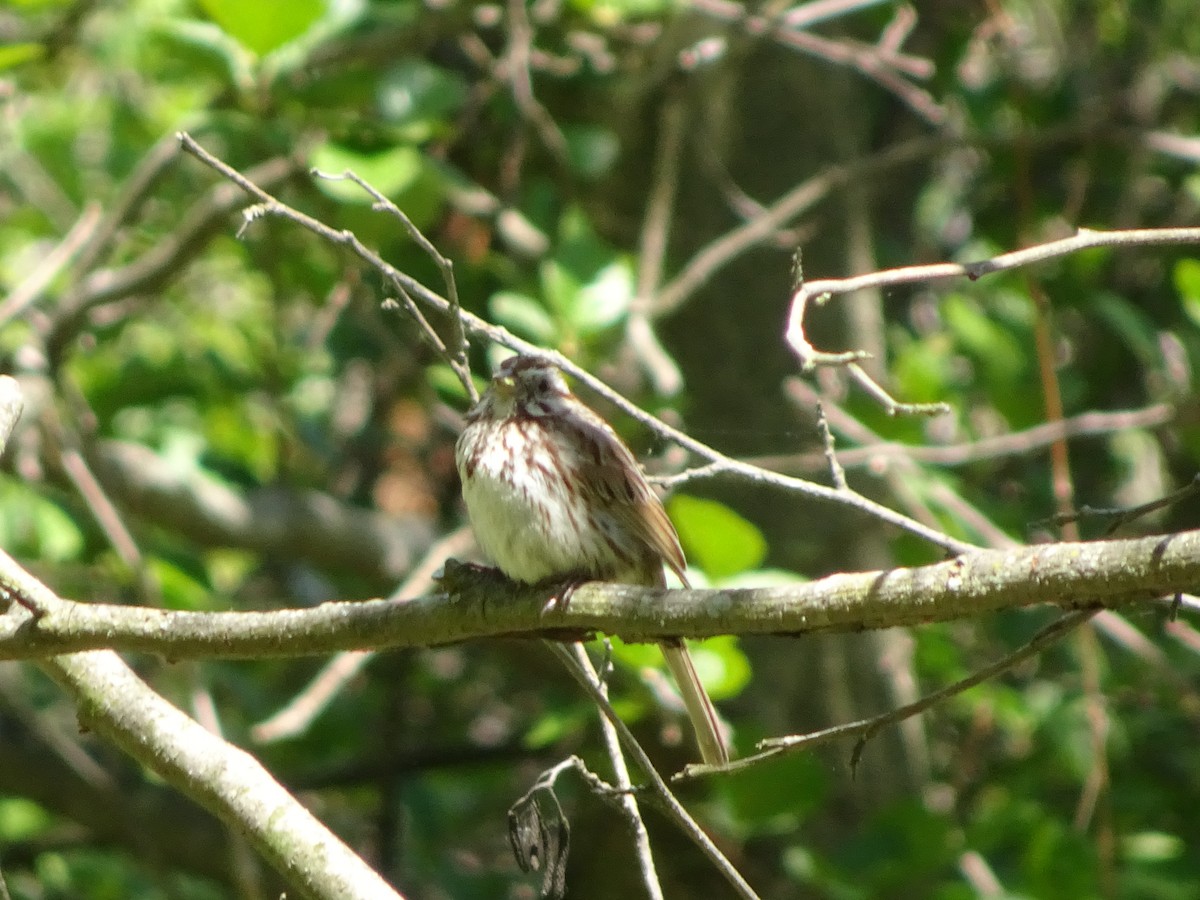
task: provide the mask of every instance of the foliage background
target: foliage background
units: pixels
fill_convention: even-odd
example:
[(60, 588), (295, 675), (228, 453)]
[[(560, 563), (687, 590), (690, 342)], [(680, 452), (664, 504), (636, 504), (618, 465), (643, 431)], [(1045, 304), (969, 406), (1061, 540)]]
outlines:
[[(312, 216), (354, 232), (398, 267), (439, 288), (432, 262), (353, 185), (311, 179), (306, 168), (353, 169), (394, 200), (454, 263), (463, 304), (527, 338), (561, 350), (625, 393), (729, 453), (825, 480), (811, 401), (798, 400), (797, 365), (781, 339), (796, 245), (812, 279), (943, 259), (971, 260), (1086, 228), (1195, 224), (1199, 199), (1200, 16), (1191, 0), (921, 4), (898, 67), (855, 65), (757, 33), (720, 2), (460, 3), (20, 0), (0, 11), (0, 293), (12, 298), (78, 224), (82, 247), (22, 311), (3, 306), (0, 358), (34, 398), (0, 484), (0, 543), (67, 596), (193, 609), (267, 608), (387, 594), (437, 538), (462, 525), (451, 451), (462, 395), (405, 313), (381, 305), (387, 289), (345, 255), (278, 219), (238, 230), (241, 201), (193, 161), (168, 154), (180, 129)], [(685, 789), (685, 798), (764, 897), (1193, 897), (1199, 892), (1197, 633), (1185, 622), (1138, 614), (1068, 644), (878, 739), (852, 778), (844, 745)], [(1047, 422), (1047, 369), (1056, 373), (1064, 411), (1161, 410), (1131, 426), (1071, 442), (1073, 496), (1094, 506), (1141, 503), (1191, 479), (1200, 450), (1191, 375), (1200, 354), (1200, 260), (1184, 249), (1086, 252), (1039, 268), (967, 283), (839, 298), (808, 323), (818, 346), (871, 349), (876, 373), (900, 400), (950, 402), (950, 415), (894, 419), (828, 369), (814, 377), (844, 447), (877, 438), (951, 447)], [(320, 668), (320, 660), (192, 665), (138, 659), (139, 671), (175, 701), (255, 754), (409, 897), (532, 896), (507, 849), (504, 812), (545, 766), (574, 751), (602, 770), (593, 710), (536, 644), (508, 641), (377, 657), (300, 736), (263, 744), (251, 729), (290, 700)], [(273, 879), (215, 822), (75, 728), (72, 711), (32, 668), (0, 665), (0, 860), (14, 898), (271, 896)], [(709, 642), (700, 658), (744, 753), (758, 738), (860, 718), (953, 680), (1027, 639), (1047, 617), (1027, 612), (903, 633)], [(938, 559), (938, 551), (845, 511), (729, 481), (692, 482), (670, 504), (694, 566), (711, 581), (784, 579)], [(906, 467), (878, 456), (849, 471), (855, 486), (970, 541), (1043, 540), (1064, 493), (1042, 445), (1020, 453)], [(199, 525), (185, 495), (175, 517), (145, 502), (136, 476), (163, 473), (269, 505), (311, 490), (404, 525), (398, 551), (374, 562)], [(571, 897), (630, 896), (637, 878), (613, 813), (582, 790), (564, 792), (572, 824)], [(689, 759), (677, 717), (661, 709), (647, 648), (618, 646), (617, 700), (667, 771)], [(824, 187), (815, 202), (662, 306), (703, 250), (805, 180)], [(650, 828), (668, 896), (720, 896), (714, 874), (691, 846), (651, 812)], [(865, 1), (809, 29), (838, 47), (874, 47), (899, 8)], [(661, 277), (647, 243), (647, 208), (664, 183), (663, 158), (680, 170)], [(655, 472), (676, 472), (686, 460), (619, 417), (615, 422)], [(1195, 505), (1179, 505), (1141, 528), (1194, 527)], [(150, 449), (141, 466), (113, 469), (114, 447)], [(477, 372), (494, 357), (476, 347)]]

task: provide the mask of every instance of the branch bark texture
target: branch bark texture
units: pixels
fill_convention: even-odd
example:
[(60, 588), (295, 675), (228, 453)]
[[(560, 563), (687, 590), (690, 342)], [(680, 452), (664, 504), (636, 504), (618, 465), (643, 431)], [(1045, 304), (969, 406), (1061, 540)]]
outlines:
[(43, 667), (75, 700), (81, 721), (246, 835), (253, 846), (304, 896), (326, 900), (398, 900), (399, 895), (280, 785), (255, 758), (215, 736), (151, 690), (112, 652), (101, 651), (55, 657)]
[(0, 590), (17, 599), (0, 618), (0, 658), (37, 658), (63, 652), (99, 648), (157, 653), (170, 658), (246, 658), (303, 656), (352, 649), (389, 649), (437, 645), (487, 637), (522, 635), (576, 639), (583, 634), (602, 631), (633, 641), (679, 636), (701, 638), (722, 634), (800, 634), (818, 631), (854, 631), (942, 621), (1038, 604), (1052, 604), (1065, 609), (1111, 606), (1192, 590), (1200, 576), (1200, 530), (1126, 540), (1048, 544), (1003, 551), (979, 551), (930, 566), (833, 575), (810, 583), (768, 588), (693, 590), (660, 590), (595, 582), (576, 588), (566, 609), (544, 610), (548, 590), (455, 575), (442, 584), (446, 592), (408, 600), (344, 601), (301, 610), (209, 613), (163, 611), (149, 608), (76, 603), (60, 599), (0, 553)]

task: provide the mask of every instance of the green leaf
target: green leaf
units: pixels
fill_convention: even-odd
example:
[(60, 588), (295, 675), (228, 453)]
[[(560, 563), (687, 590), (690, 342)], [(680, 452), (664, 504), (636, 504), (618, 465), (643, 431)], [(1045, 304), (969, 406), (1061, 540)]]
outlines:
[(215, 23), (245, 46), (259, 55), (265, 55), (303, 34), (326, 13), (326, 0), (260, 0), (254, 3), (241, 0), (199, 0), (199, 4)]
[(593, 719), (594, 711), (587, 707), (573, 706), (564, 711), (550, 710), (540, 716), (536, 723), (522, 736), (522, 744), (529, 749), (540, 749), (549, 747), (568, 737), (584, 732)]
[(921, 340), (908, 343), (896, 350), (892, 370), (892, 375), (898, 396), (909, 402), (933, 402), (945, 399), (952, 385), (951, 344), (948, 334), (940, 333), (931, 335)]
[(971, 298), (960, 295), (951, 295), (945, 299), (942, 309), (944, 320), (957, 341), (973, 356), (981, 362), (993, 384), (1001, 387), (1010, 385), (1018, 379), (1025, 363), (1024, 349), (1009, 330), (996, 321)]
[[(423, 168), (422, 154), (415, 146), (400, 145), (379, 153), (360, 153), (335, 144), (327, 143), (316, 146), (309, 160), (312, 167), (328, 175), (340, 175), (350, 170), (383, 195), (393, 199), (416, 182)], [(350, 180), (318, 178), (316, 182), (322, 192), (342, 202), (370, 205), (376, 201), (362, 188)]]
[(561, 128), (567, 147), (567, 156), (570, 166), (575, 173), (586, 179), (598, 179), (610, 170), (620, 154), (620, 143), (618, 137), (611, 129), (593, 125), (566, 125)]
[(408, 59), (400, 62), (385, 73), (379, 84), (377, 101), (382, 119), (400, 128), (407, 140), (424, 141), (434, 136), (463, 104), (467, 98), (468, 90), (461, 76), (418, 59)]
[(1185, 842), (1175, 835), (1158, 831), (1144, 831), (1124, 836), (1122, 843), (1122, 856), (1127, 860), (1136, 860), (1140, 862), (1162, 862), (1179, 858), (1186, 849)]
[[(439, 363), (427, 366), (425, 370), (428, 383), (432, 386), (439, 396), (448, 401), (457, 405), (463, 405), (468, 401), (467, 393), (457, 374), (447, 365)], [(479, 377), (472, 377), (476, 387), (480, 394), (486, 387), (486, 380)]]
[(750, 662), (741, 648), (738, 638), (732, 635), (724, 635), (700, 641), (688, 641), (688, 647), (702, 682), (714, 700), (722, 700), (738, 696), (750, 682), (753, 672)]
[(1194, 324), (1200, 325), (1200, 260), (1194, 259), (1182, 259), (1176, 265), (1173, 272), (1173, 281), (1182, 301), (1184, 311)]
[(756, 830), (783, 834), (795, 832), (806, 816), (819, 807), (828, 793), (831, 780), (827, 763), (814, 753), (792, 753), (754, 766), (728, 778), (721, 779), (716, 785), (721, 796), (734, 812), (736, 821), (744, 827), (751, 824)]
[(145, 562), (150, 573), (160, 587), (165, 606), (172, 609), (183, 610), (214, 610), (214, 596), (209, 586), (173, 562), (157, 557), (150, 557)]
[[(340, 145), (328, 143), (315, 148), (310, 159), (312, 167), (328, 175), (340, 175), (350, 170), (380, 193), (395, 202), (418, 228), (424, 227), (434, 218), (440, 208), (444, 195), (442, 176), (436, 167), (430, 164), (418, 148), (407, 143), (379, 152), (369, 153), (355, 151)], [(352, 181), (343, 179), (318, 178), (315, 182), (322, 192), (342, 202), (369, 206), (375, 202), (372, 196)]]
[(765, 557), (767, 549), (766, 541), (757, 527), (723, 504), (716, 501), (675, 494), (668, 502), (668, 511), (677, 528), (681, 540), (689, 560), (714, 580), (728, 577), (757, 567)]
[(576, 294), (574, 306), (570, 311), (571, 318), (579, 334), (586, 336), (602, 331), (617, 323), (627, 314), (635, 293), (634, 275), (630, 262), (626, 259), (619, 259), (601, 269), (594, 279), (581, 287)]
[(74, 518), (53, 502), (37, 494), (21, 483), (7, 480), (0, 483), (0, 545), (10, 553), (31, 556), (50, 562), (66, 562), (78, 559), (85, 546), (84, 534)]
[(16, 67), (32, 60), (39, 59), (44, 55), (45, 49), (41, 44), (34, 42), (22, 42), (0, 46), (0, 70)]
[[(736, 636), (726, 635), (699, 641), (688, 641), (688, 647), (701, 680), (713, 700), (729, 699), (741, 693), (752, 677), (752, 668), (740, 645)], [(610, 637), (613, 660), (634, 671), (649, 669), (666, 671), (661, 649), (656, 643), (627, 642), (615, 637)]]
[(581, 281), (577, 274), (558, 259), (547, 259), (539, 267), (540, 280), (547, 305), (563, 321), (573, 321), (573, 312), (581, 286)]
[(53, 820), (43, 807), (25, 798), (12, 797), (0, 800), (0, 838), (6, 845), (29, 839), (53, 826)]
[(198, 57), (215, 66), (240, 90), (247, 90), (253, 85), (257, 61), (255, 55), (242, 44), (214, 23), (190, 19), (169, 18), (154, 24), (155, 31), (168, 42), (175, 43), (176, 56)]
[(555, 339), (558, 332), (556, 325), (541, 303), (535, 299), (521, 293), (506, 291), (497, 291), (488, 301), (489, 311), (494, 321), (538, 344), (550, 346), (558, 343)]

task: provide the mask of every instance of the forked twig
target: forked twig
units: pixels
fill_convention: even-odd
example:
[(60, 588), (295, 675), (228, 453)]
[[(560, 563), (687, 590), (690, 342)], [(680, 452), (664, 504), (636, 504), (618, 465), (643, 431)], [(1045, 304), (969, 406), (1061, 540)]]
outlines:
[(649, 782), (650, 789), (667, 814), (714, 864), (740, 897), (744, 900), (758, 900), (758, 895), (739, 872), (690, 815), (670, 789), (628, 727), (614, 710), (593, 670), (589, 672), (582, 667), (572, 651), (562, 644), (548, 642), (547, 646), (562, 662), (570, 673), (597, 705), (615, 728), (626, 750), (642, 770)]
[(723, 767), (688, 766), (683, 777), (694, 777), (743, 769), (780, 754), (810, 748), (837, 738), (858, 737), (851, 756), (851, 766), (855, 768), (867, 743), (882, 728), (922, 713), (938, 703), (994, 677), (1036, 654), (1088, 621), (1098, 613), (1099, 609), (1083, 609), (1068, 613), (1041, 630), (1021, 648), (962, 679), (923, 697), (918, 701), (873, 717), (824, 729), (808, 734), (766, 739), (758, 744), (762, 752), (734, 761)]

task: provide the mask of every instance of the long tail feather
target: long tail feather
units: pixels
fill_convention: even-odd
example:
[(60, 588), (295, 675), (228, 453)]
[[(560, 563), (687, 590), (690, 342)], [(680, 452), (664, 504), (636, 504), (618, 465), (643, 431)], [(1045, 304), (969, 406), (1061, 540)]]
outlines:
[(660, 644), (667, 664), (679, 690), (694, 731), (703, 762), (710, 765), (722, 765), (728, 762), (728, 754), (721, 736), (721, 729), (716, 711), (699, 678), (690, 654), (683, 641)]

